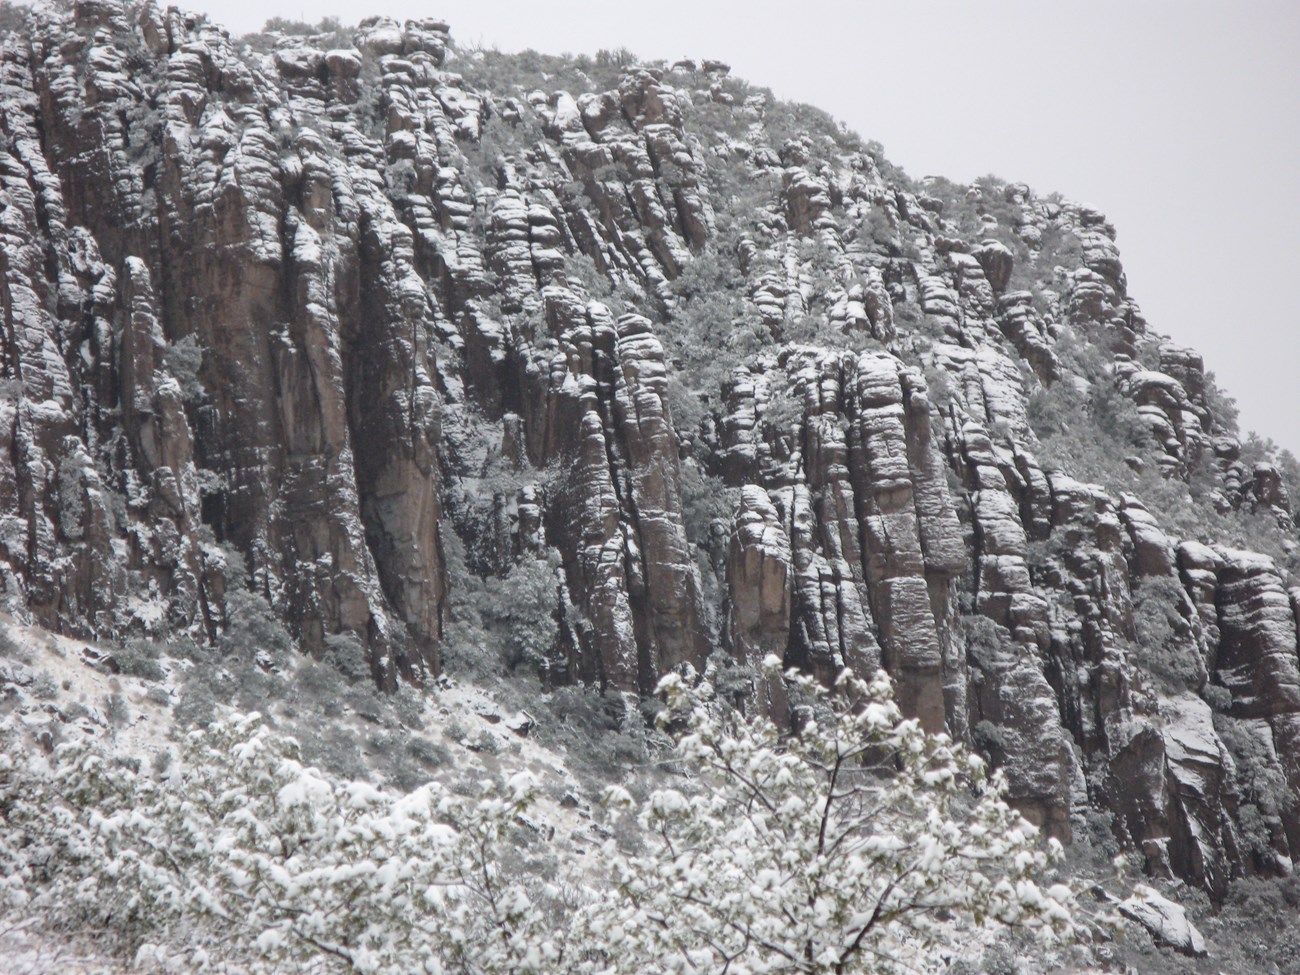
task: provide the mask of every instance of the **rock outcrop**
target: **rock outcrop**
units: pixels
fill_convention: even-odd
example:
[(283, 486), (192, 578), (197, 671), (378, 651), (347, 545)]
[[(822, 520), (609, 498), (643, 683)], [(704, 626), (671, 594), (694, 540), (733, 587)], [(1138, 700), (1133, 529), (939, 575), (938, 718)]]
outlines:
[[(446, 23), (369, 18), (353, 32), (243, 38), (151, 1), (82, 0), (64, 11), (43, 7), (4, 40), (0, 65), (0, 441), (0, 583), (6, 610), (51, 629), (105, 639), (186, 634), (209, 646), (227, 630), (228, 593), (252, 589), (310, 654), (347, 635), (367, 648), (375, 679), (388, 688), (438, 673), (470, 573), (511, 585), (512, 573), (542, 566), (548, 607), (535, 663), (550, 683), (585, 681), (630, 701), (672, 669), (717, 672), (720, 650), (746, 673), (771, 654), (830, 683), (841, 670), (890, 672), (902, 707), (929, 728), (974, 744), (1005, 771), (1011, 797), (1025, 815), (1062, 839), (1103, 822), (1158, 875), (1180, 877), (1220, 896), (1235, 876), (1289, 872), (1300, 852), (1300, 598), (1293, 484), (1282, 457), (1238, 435), (1197, 355), (1152, 332), (1128, 290), (1114, 230), (1099, 212), (988, 179), (971, 188), (900, 178), (871, 145), (734, 81), (719, 62), (636, 65), (530, 61), (456, 50)], [(736, 693), (739, 702), (785, 719), (789, 706), (779, 680)]]

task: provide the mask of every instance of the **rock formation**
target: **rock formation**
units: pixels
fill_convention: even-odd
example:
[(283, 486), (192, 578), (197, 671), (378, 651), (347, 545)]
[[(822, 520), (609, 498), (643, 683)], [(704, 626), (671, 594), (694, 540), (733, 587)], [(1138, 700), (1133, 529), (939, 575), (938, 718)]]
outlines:
[[(554, 60), (545, 71), (508, 56), (457, 52), (445, 23), (371, 18), (344, 34), (239, 38), (154, 1), (80, 0), (64, 11), (44, 7), (4, 40), (0, 65), (0, 369), (0, 585), (7, 610), (50, 629), (106, 639), (142, 634), (218, 640), (232, 588), (256, 591), (310, 654), (345, 634), (366, 646), (376, 680), (387, 687), (436, 675), (466, 572), (508, 580), (516, 565), (549, 558), (556, 567), (555, 637), (542, 666), (551, 682), (584, 681), (631, 698), (674, 667), (706, 672), (716, 648), (747, 668), (773, 653), (829, 682), (841, 670), (888, 670), (906, 712), (985, 751), (1003, 770), (1021, 811), (1062, 839), (1098, 817), (1158, 875), (1177, 875), (1219, 896), (1234, 876), (1287, 872), (1300, 851), (1300, 596), (1292, 500), (1281, 459), (1238, 436), (1196, 354), (1152, 332), (1128, 290), (1113, 229), (1098, 212), (990, 179), (970, 188), (906, 179), (871, 146), (736, 80), (717, 62), (627, 66)], [(784, 716), (789, 705), (779, 685), (752, 688), (748, 704)]]

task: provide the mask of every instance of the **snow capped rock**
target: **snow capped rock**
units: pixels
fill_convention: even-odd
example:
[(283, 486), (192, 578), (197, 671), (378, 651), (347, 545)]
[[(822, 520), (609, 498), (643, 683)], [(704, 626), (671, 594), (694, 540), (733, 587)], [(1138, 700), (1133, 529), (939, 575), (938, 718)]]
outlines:
[(1195, 926), (1191, 924), (1181, 906), (1165, 898), (1149, 886), (1139, 885), (1134, 889), (1134, 895), (1117, 906), (1122, 914), (1142, 925), (1159, 944), (1166, 945), (1186, 955), (1203, 958), (1207, 953), (1204, 939)]
[[(1061, 838), (1085, 801), (1106, 809), (1149, 866), (1220, 893), (1252, 861), (1240, 834), (1242, 780), (1227, 740), (1249, 743), (1264, 775), (1299, 794), (1300, 695), (1293, 498), (1284, 466), (1232, 431), (1197, 355), (1154, 334), (1130, 296), (1113, 229), (1100, 213), (1010, 184), (911, 188), (870, 145), (732, 82), (720, 62), (560, 71), (454, 50), (443, 22), (370, 17), (343, 36), (275, 36), (254, 49), (177, 10), (100, 0), (34, 13), (27, 34), (6, 40), (0, 70), (0, 236), (4, 255), (0, 494), (0, 573), (5, 605), (48, 628), (90, 635), (185, 633), (211, 644), (227, 624), (228, 593), (253, 584), (308, 652), (343, 634), (362, 642), (386, 687), (436, 675), (468, 572), (508, 578), (516, 565), (547, 565), (556, 637), (541, 655), (548, 681), (587, 681), (632, 699), (674, 668), (704, 670), (714, 648), (754, 663), (771, 653), (830, 682), (844, 666), (866, 677), (884, 666), (907, 713), (983, 748), (1003, 770), (1019, 810)], [(1265, 869), (1295, 857), (1300, 824), (1289, 804), (1267, 825)], [(1174, 649), (1141, 645), (1143, 594), (1158, 590)], [(777, 715), (785, 708), (779, 683), (755, 688), (755, 703)], [(1152, 663), (1164, 650), (1188, 667), (1174, 685)], [(1214, 506), (1199, 527), (1182, 501)], [(1123, 445), (1096, 421), (1122, 426)]]

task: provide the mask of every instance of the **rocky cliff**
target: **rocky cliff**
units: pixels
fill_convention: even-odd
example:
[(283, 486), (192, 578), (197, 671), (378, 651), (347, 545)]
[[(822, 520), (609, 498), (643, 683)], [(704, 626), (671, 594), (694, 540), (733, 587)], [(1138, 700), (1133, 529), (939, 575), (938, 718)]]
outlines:
[[(632, 697), (674, 666), (748, 668), (770, 652), (828, 679), (843, 668), (890, 671), (902, 706), (926, 725), (972, 741), (1004, 769), (1018, 808), (1058, 837), (1108, 835), (1142, 853), (1149, 870), (1222, 893), (1232, 877), (1286, 872), (1300, 849), (1300, 578), (1284, 461), (1237, 432), (1231, 408), (1196, 355), (1150, 329), (1128, 291), (1112, 228), (1097, 211), (999, 181), (914, 181), (816, 111), (781, 104), (710, 62), (644, 66), (614, 55), (574, 60), (456, 50), (443, 23), (370, 18), (353, 31), (240, 38), (174, 8), (85, 0), (66, 10), (43, 9), (5, 39), (0, 67), (0, 369), (0, 584), (8, 611), (53, 630), (111, 640), (137, 634), (218, 640), (234, 589), (257, 592), (310, 654), (340, 635), (360, 640), (382, 685), (426, 680), (461, 643), (494, 637), (457, 621), (471, 574), (508, 603), (517, 578), (541, 571), (546, 605), (523, 665), (553, 684), (581, 681)], [(786, 711), (781, 687), (749, 687), (749, 706)]]

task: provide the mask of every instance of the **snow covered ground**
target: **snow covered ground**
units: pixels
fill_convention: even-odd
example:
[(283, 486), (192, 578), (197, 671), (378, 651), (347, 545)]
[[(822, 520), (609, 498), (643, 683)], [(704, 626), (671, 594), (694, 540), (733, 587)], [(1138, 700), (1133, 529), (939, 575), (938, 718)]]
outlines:
[[(171, 708), (180, 698), (189, 661), (162, 657), (158, 662), (165, 676), (157, 681), (118, 672), (110, 648), (23, 625), (7, 614), (0, 614), (0, 641), (7, 637), (0, 660), (0, 732), (15, 732), (28, 751), (25, 758), (39, 761), (61, 742), (81, 737), (106, 743), (116, 754), (137, 760), (146, 769), (174, 749), (180, 728)], [(539, 796), (521, 825), (545, 842), (555, 854), (577, 862), (610, 835), (595, 797), (586, 794), (561, 755), (527, 736), (536, 723), (528, 714), (504, 708), (485, 690), (444, 678), (423, 693), (419, 727), (438, 742), (451, 758), (430, 775), (457, 789), (472, 791), (477, 781), (506, 779), (523, 770), (540, 784)], [(107, 975), (128, 971), (172, 970), (148, 963), (128, 969), (98, 950), (93, 938), (59, 938), (39, 929), (34, 919), (0, 917), (0, 975)], [(372, 723), (356, 715), (345, 714), (333, 720), (355, 726), (359, 740)]]

